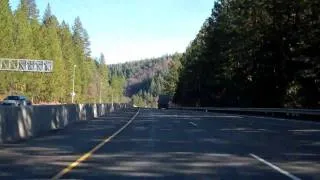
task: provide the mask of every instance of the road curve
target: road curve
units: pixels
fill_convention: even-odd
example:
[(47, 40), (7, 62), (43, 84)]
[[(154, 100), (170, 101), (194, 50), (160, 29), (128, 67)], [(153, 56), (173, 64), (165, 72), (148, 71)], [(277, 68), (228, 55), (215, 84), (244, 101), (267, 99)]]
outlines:
[(204, 112), (168, 110), (142, 109), (138, 112), (133, 109), (114, 113), (83, 123), (74, 124), (66, 129), (46, 134), (40, 137), (23, 142), (0, 145), (0, 179), (49, 179), (53, 178), (70, 179), (192, 179), (198, 180), (221, 179), (320, 179), (320, 123), (276, 119)]

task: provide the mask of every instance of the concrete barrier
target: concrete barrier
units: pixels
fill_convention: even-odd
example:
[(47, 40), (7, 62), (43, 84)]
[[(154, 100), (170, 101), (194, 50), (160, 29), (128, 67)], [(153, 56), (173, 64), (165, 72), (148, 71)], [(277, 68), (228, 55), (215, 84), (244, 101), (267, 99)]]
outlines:
[(0, 143), (9, 142), (13, 142), (21, 140), (40, 135), (40, 134), (48, 132), (52, 130), (62, 129), (72, 123), (77, 122), (91, 120), (100, 116), (102, 116), (110, 112), (130, 107), (126, 104), (70, 104), (68, 105), (56, 105), (34, 106), (9, 107), (5, 106), (0, 106)]

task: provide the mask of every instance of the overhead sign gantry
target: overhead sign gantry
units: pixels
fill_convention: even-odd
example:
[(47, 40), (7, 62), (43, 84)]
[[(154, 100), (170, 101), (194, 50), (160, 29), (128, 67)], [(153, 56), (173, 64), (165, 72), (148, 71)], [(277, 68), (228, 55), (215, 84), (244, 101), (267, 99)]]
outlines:
[(12, 59), (0, 58), (0, 71), (10, 71), (29, 72), (39, 72), (48, 73), (52, 72), (53, 68), (53, 61), (51, 60), (40, 60), (20, 59)]

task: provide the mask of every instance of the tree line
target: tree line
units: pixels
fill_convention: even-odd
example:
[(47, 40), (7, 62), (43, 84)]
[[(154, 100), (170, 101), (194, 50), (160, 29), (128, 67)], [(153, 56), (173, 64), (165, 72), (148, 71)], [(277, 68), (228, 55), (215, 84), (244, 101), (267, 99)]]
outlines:
[(55, 15), (51, 11), (49, 3), (42, 18), (40, 18), (38, 9), (34, 0), (21, 0), (16, 10), (13, 11), (8, 0), (0, 0), (0, 58), (21, 59), (40, 59), (53, 60), (53, 73), (6, 72), (0, 70), (0, 96), (4, 96), (12, 94), (22, 94), (28, 96), (34, 103), (47, 102), (69, 103), (71, 99), (73, 73), (75, 69), (75, 102), (99, 102), (101, 93), (103, 102), (111, 102), (113, 98), (113, 93), (117, 98), (113, 99), (120, 101), (124, 99), (122, 97), (123, 87), (118, 83), (123, 83), (121, 78), (114, 76), (109, 78), (108, 68), (105, 63), (105, 58), (102, 53), (100, 58), (95, 59), (91, 57), (90, 42), (88, 33), (83, 26), (79, 17), (76, 18), (72, 26), (64, 21), (60, 23)]
[(180, 60), (182, 65), (180, 69), (173, 71), (180, 73), (174, 99), (178, 104), (193, 106), (224, 106), (247, 107), (302, 107), (311, 108), (320, 107), (320, 10), (320, 4), (318, 0), (299, 1), (277, 0), (217, 0), (212, 10), (211, 16), (207, 18), (196, 37), (190, 44)]

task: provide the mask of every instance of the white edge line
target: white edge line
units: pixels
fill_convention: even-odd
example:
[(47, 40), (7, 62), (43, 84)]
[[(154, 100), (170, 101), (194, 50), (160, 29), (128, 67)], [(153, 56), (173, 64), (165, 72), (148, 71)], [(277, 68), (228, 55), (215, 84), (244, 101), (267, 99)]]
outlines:
[(287, 176), (288, 177), (294, 180), (301, 180), (301, 179), (295, 176), (287, 171), (286, 171), (271, 163), (265, 160), (254, 154), (250, 153), (249, 155), (259, 161), (269, 166), (280, 173)]
[(309, 124), (319, 124), (319, 122), (311, 121), (303, 120), (295, 119), (291, 119), (272, 117), (262, 116), (246, 115), (241, 115), (242, 118), (248, 118), (248, 117), (260, 119), (269, 119), (281, 121), (290, 121), (298, 123)]
[(191, 124), (196, 127), (197, 127), (197, 124), (196, 124), (192, 122), (188, 122)]

